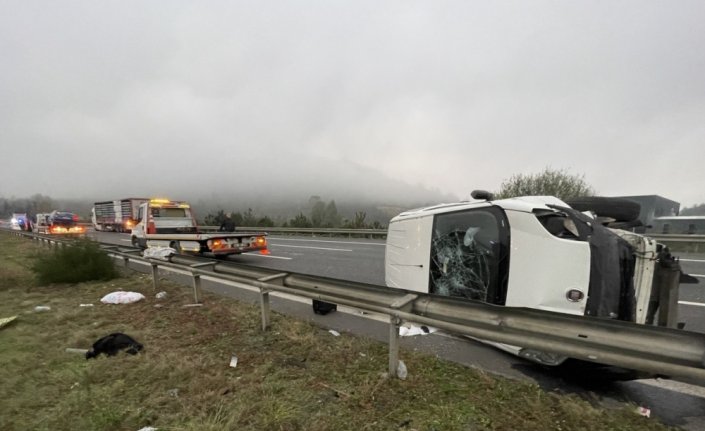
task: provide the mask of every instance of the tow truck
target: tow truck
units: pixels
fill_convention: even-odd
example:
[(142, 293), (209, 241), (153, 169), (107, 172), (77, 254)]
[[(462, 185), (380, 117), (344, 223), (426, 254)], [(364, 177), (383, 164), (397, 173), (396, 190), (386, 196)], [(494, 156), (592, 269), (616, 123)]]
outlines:
[(155, 247), (171, 247), (179, 254), (203, 254), (208, 253), (220, 258), (231, 255), (257, 251), (263, 254), (268, 254), (266, 234), (261, 232), (251, 233), (247, 232), (229, 233), (201, 233), (189, 203), (182, 201), (175, 201), (160, 198), (148, 200), (140, 205), (137, 214), (137, 222), (131, 231), (131, 242), (133, 246), (142, 248)]
[[(613, 214), (590, 212), (582, 204), (580, 210), (553, 196), (529, 196), (497, 200), (488, 192), (474, 191), (474, 201), (445, 204), (403, 212), (390, 221), (385, 254), (385, 282), (388, 287), (483, 302), (500, 306), (532, 308), (570, 314), (621, 320), (641, 324), (683, 328), (677, 320), (677, 296), (680, 282), (698, 282), (682, 272), (678, 260), (671, 255), (668, 248), (650, 238), (617, 227), (630, 224), (616, 210)], [(521, 347), (485, 341), (495, 347), (544, 365), (559, 365), (569, 358)], [(602, 198), (600, 212), (609, 207), (609, 198)]]

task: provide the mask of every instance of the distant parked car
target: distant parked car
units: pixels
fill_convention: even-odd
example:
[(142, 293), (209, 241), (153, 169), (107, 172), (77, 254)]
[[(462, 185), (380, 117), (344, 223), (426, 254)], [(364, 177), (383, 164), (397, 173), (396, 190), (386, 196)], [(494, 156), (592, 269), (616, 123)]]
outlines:
[(13, 213), (11, 221), (11, 229), (16, 230), (31, 231), (31, 222), (28, 217), (26, 213)]

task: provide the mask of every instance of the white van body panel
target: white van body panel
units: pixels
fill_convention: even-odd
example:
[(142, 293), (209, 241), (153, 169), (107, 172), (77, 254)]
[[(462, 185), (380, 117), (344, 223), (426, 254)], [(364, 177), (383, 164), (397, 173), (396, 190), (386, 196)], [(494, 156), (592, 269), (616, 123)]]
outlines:
[(385, 281), (387, 286), (413, 291), (428, 293), (428, 270), (433, 220), (433, 216), (424, 216), (390, 223), (388, 231), (385, 259), (386, 264)]
[[(589, 243), (558, 238), (552, 235), (542, 226), (533, 213), (515, 211), (505, 211), (511, 227), (508, 289), (505, 306), (526, 307), (578, 315), (584, 315), (588, 293), (590, 276), (590, 250)], [(566, 295), (570, 289), (576, 289), (584, 293), (584, 300), (575, 302), (569, 301)]]

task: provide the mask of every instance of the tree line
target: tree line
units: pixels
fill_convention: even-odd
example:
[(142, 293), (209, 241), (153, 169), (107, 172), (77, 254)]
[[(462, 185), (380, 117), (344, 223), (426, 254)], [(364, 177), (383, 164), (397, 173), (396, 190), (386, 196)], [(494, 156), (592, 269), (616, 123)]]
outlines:
[(277, 222), (267, 215), (258, 215), (250, 208), (243, 212), (237, 211), (228, 211), (221, 209), (206, 216), (204, 220), (205, 225), (212, 226), (220, 226), (229, 216), (236, 226), (259, 227), (272, 227), (276, 226), (298, 228), (334, 228), (357, 229), (383, 229), (387, 227), (378, 220), (367, 221), (367, 211), (355, 211), (353, 216), (349, 218), (345, 217), (339, 213), (335, 200), (330, 200), (326, 203), (320, 196), (311, 196), (308, 203), (309, 208), (306, 212), (300, 211), (294, 216)]

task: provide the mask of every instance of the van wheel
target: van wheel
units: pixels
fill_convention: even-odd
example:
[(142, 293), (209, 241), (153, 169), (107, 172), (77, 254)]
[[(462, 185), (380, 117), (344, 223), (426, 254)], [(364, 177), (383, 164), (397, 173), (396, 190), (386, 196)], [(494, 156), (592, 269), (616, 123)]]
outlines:
[(132, 238), (131, 236), (131, 242), (132, 246), (137, 248), (141, 248), (140, 244), (139, 243), (139, 239), (138, 241), (137, 237), (133, 236)]

